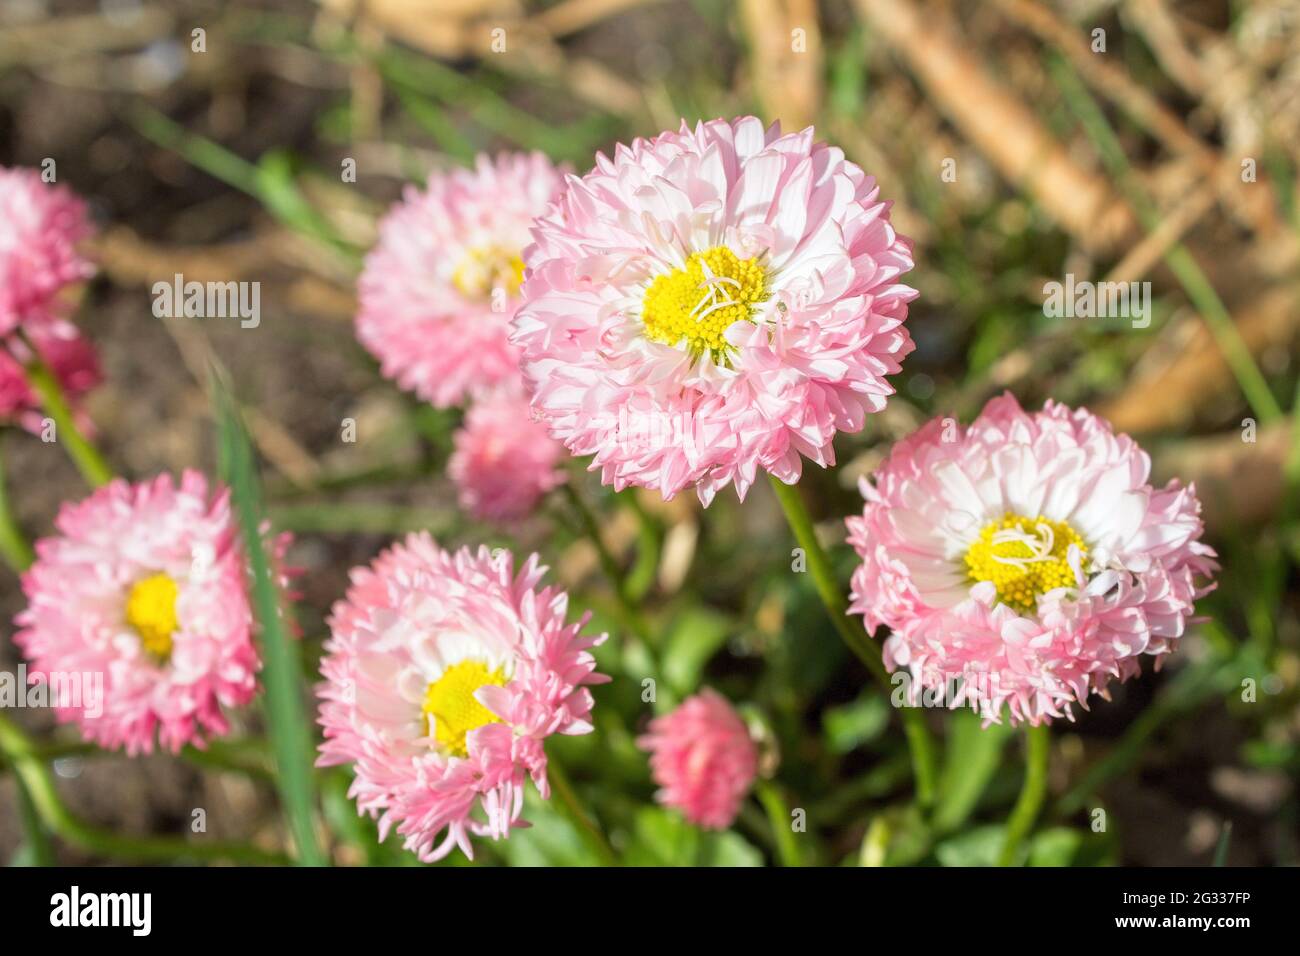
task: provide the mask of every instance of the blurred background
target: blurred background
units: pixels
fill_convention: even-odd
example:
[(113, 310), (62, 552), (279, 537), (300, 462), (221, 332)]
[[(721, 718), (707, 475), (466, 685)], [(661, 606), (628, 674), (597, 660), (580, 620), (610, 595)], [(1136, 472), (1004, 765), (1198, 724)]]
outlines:
[[(229, 369), (262, 460), (273, 521), (297, 534), (307, 691), (324, 634), (323, 620), (353, 565), (367, 561), (395, 534), (426, 527), (448, 543), (484, 541), (540, 550), (556, 576), (615, 629), (610, 593), (572, 515), (554, 510), (511, 530), (466, 524), (442, 471), (457, 416), (423, 406), (385, 382), (353, 336), (354, 281), (378, 217), (408, 183), (486, 150), (539, 149), (584, 173), (596, 151), (694, 120), (754, 113), (792, 129), (812, 125), (879, 180), (898, 229), (917, 243), (910, 329), (919, 346), (895, 381), (900, 395), (858, 436), (840, 436), (837, 471), (806, 471), (802, 487), (830, 543), (843, 542), (842, 517), (861, 507), (855, 487), (893, 441), (936, 413), (969, 420), (988, 398), (1008, 388), (1029, 405), (1049, 397), (1097, 410), (1151, 451), (1157, 479), (1195, 480), (1224, 570), (1198, 627), (1160, 674), (1148, 673), (1054, 730), (1048, 811), (1031, 852), (1042, 863), (1290, 865), (1297, 861), (1300, 753), (1300, 430), (1297, 409), (1300, 320), (1300, 1), (1034, 0), (265, 0), (6, 0), (0, 7), (0, 164), (39, 167), (46, 158), (95, 211), (99, 268), (76, 319), (101, 352), (106, 381), (87, 402), (101, 445), (122, 475), (215, 464), (204, 369), (213, 354)], [(837, 641), (804, 577), (789, 573), (789, 534), (766, 487), (741, 506), (727, 492), (703, 515), (694, 500), (606, 495), (588, 481), (583, 491), (602, 508), (605, 537), (652, 613), (674, 694), (706, 681), (764, 716), (768, 754), (789, 805), (809, 810), (804, 862), (985, 863), (1022, 777), (1019, 737), (962, 715), (932, 716), (945, 739), (945, 803), (928, 823), (909, 810), (907, 756), (886, 700)], [(211, 834), (279, 848), (285, 840), (254, 708), (211, 753), (130, 759), (88, 752), (39, 711), (15, 714), (43, 743), (68, 807), (98, 827), (122, 833), (184, 833), (201, 807)], [(652, 806), (644, 760), (630, 742), (648, 717), (632, 679), (598, 693), (598, 734), (556, 746), (577, 785), (635, 863), (757, 863), (777, 856), (755, 805), (732, 833), (706, 839)], [(47, 534), (60, 501), (85, 494), (77, 475), (56, 448), (20, 436), (7, 446), (16, 510), (29, 535)], [(260, 281), (262, 324), (153, 317), (149, 287), (179, 272), (188, 280)], [(1151, 283), (1151, 321), (1049, 316), (1044, 285), (1066, 279)], [(375, 849), (371, 825), (357, 820), (343, 770), (322, 775), (323, 825), (337, 863), (411, 863), (397, 845)], [(582, 840), (530, 795), (535, 828), (483, 853), (487, 863), (583, 863)], [(22, 841), (10, 776), (0, 764), (0, 860), (19, 855)], [(604, 669), (636, 678), (635, 647), (606, 647)], [(13, 576), (4, 572), (0, 634), (23, 604)], [(61, 844), (63, 862), (114, 862), (113, 855)], [(17, 667), (12, 642), (2, 641), (0, 669)], [(347, 418), (357, 421), (356, 443), (339, 438)], [(839, 548), (846, 583), (852, 555)]]

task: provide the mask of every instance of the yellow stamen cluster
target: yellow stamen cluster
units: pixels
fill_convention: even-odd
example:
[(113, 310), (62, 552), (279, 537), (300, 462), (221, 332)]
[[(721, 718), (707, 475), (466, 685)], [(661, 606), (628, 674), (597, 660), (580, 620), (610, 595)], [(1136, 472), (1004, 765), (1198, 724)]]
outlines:
[(487, 301), (499, 288), (509, 297), (517, 297), (522, 282), (525, 266), (521, 256), (499, 246), (471, 247), (453, 272), (452, 280), (457, 289), (468, 298)]
[(1031, 518), (1008, 512), (1003, 518), (987, 525), (964, 557), (971, 581), (989, 581), (995, 584), (999, 601), (1022, 613), (1034, 612), (1038, 595), (1059, 587), (1074, 586), (1077, 580), (1066, 559), (1070, 545), (1077, 545), (1084, 557), (1088, 550), (1082, 539), (1067, 523), (1039, 517)]
[(643, 298), (642, 317), (648, 338), (674, 346), (685, 340), (690, 353), (697, 358), (707, 350), (716, 361), (722, 361), (729, 346), (723, 337), (726, 329), (737, 321), (750, 319), (754, 306), (768, 297), (766, 272), (758, 256), (741, 260), (727, 246), (718, 246), (692, 254), (684, 267), (659, 276), (651, 283)]
[(173, 635), (179, 626), (176, 610), (178, 587), (175, 581), (165, 573), (157, 573), (139, 581), (132, 587), (127, 600), (125, 616), (127, 622), (137, 633), (145, 650), (158, 661), (165, 662), (170, 656), (173, 644)]
[(485, 664), (476, 660), (464, 660), (449, 667), (438, 679), (428, 685), (422, 710), (426, 720), (427, 731), (452, 754), (462, 757), (467, 756), (466, 736), (468, 732), (488, 724), (501, 721), (498, 717), (476, 700), (473, 695), (481, 687), (489, 685), (503, 686), (509, 681), (502, 669), (489, 670)]

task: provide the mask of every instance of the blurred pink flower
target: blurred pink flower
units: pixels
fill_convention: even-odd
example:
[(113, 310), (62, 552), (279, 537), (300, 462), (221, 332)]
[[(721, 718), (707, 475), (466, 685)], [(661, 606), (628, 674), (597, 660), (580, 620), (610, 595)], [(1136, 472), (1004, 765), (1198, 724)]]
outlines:
[(528, 400), (515, 389), (502, 389), (473, 403), (466, 414), (463, 426), (453, 434), (454, 451), (448, 463), (448, 472), (457, 487), (460, 506), (480, 520), (511, 521), (527, 516), (545, 494), (562, 483), (565, 475), (556, 465), (566, 456), (564, 448), (551, 438), (543, 424), (534, 420)]
[(93, 265), (78, 252), (77, 245), (92, 232), (84, 203), (66, 188), (44, 183), (37, 170), (0, 168), (0, 337), (7, 336), (20, 327), (38, 326), (63, 314), (57, 298), (65, 287), (93, 275)]
[(1150, 459), (1135, 443), (1092, 414), (1049, 401), (1040, 413), (1027, 413), (1007, 394), (991, 400), (969, 428), (938, 418), (898, 444), (861, 490), (867, 501), (861, 518), (848, 518), (849, 540), (863, 559), (852, 580), (852, 612), (861, 613), (870, 634), (883, 625), (893, 630), (883, 646), (886, 667), (910, 671), (913, 702), (924, 688), (949, 690), (948, 706), (975, 706), (986, 718), (999, 721), (1005, 704), (1013, 721), (1038, 722), (1065, 715), (1095, 692), (1105, 697), (1110, 679), (1126, 680), (1139, 672), (1142, 655), (1153, 657), (1157, 668), (1183, 635), (1196, 599), (1212, 588), (1204, 580), (1217, 569), (1213, 550), (1201, 542), (1200, 506), (1193, 489), (1172, 481), (1162, 490), (1149, 485)]
[(705, 828), (725, 829), (732, 823), (757, 774), (758, 756), (756, 747), (744, 723), (725, 698), (708, 688), (688, 698), (669, 714), (657, 717), (649, 725), (648, 733), (638, 738), (637, 745), (649, 752), (653, 779), (660, 788), (656, 796), (660, 803), (679, 809), (690, 822)]
[[(205, 737), (229, 731), (224, 710), (247, 703), (255, 693), (260, 662), (254, 645), (246, 560), (226, 488), (211, 490), (203, 474), (186, 470), (178, 485), (168, 474), (136, 485), (117, 479), (77, 504), (64, 504), (55, 523), (59, 534), (36, 542), (37, 560), (21, 579), (29, 606), (18, 615), (15, 641), (31, 664), (33, 674), (98, 675), (103, 679), (101, 701), (84, 692), (79, 701), (52, 701), (59, 721), (78, 723), (83, 738), (109, 749), (125, 747), (129, 754), (153, 752), (155, 728), (161, 746), (174, 752), (186, 744), (203, 745)], [(277, 559), (289, 545), (287, 535), (273, 542)]]
[(903, 323), (915, 291), (897, 280), (912, 267), (911, 243), (895, 233), (875, 182), (834, 147), (815, 143), (812, 128), (788, 135), (748, 118), (713, 121), (620, 146), (580, 180), (571, 177), (563, 196), (536, 224), (512, 340), (523, 348), (523, 374), (553, 433), (575, 455), (592, 455), (606, 485), (657, 487), (667, 499), (692, 486), (706, 506), (720, 488), (733, 483), (742, 499), (761, 468), (789, 484), (799, 480), (803, 455), (823, 466), (834, 463), (832, 441), (837, 431), (859, 431), (867, 413), (881, 410), (894, 390), (886, 380), (914, 346)]
[(590, 615), (566, 626), (568, 598), (561, 590), (538, 587), (544, 571), (533, 555), (516, 575), (509, 552), (445, 552), (426, 534), (415, 534), (381, 554), (369, 567), (354, 569), (347, 597), (334, 606), (318, 692), (324, 737), (318, 765), (356, 764), (350, 792), (360, 810), (378, 818), (382, 840), (393, 827), (423, 862), (441, 859), (456, 845), (472, 859), (471, 835), (500, 839), (519, 826), (527, 775), (546, 799), (549, 795), (543, 742), (550, 734), (589, 734), (592, 699), (588, 686), (606, 681), (588, 650), (606, 637), (581, 635)]
[[(65, 397), (75, 409), (80, 398), (102, 380), (98, 356), (93, 346), (68, 323), (58, 320), (27, 330), (26, 335), (60, 384)], [(10, 337), (7, 348), (0, 348), (0, 424), (15, 423), (34, 433), (39, 433), (44, 416), (30, 387), (24, 365), (30, 360), (30, 350), (21, 338)], [(93, 431), (87, 416), (78, 413), (78, 427), (87, 432)]]
[(367, 258), (359, 284), (358, 338), (380, 361), (384, 374), (439, 408), (454, 405), (517, 374), (518, 350), (508, 342), (509, 323), (517, 306), (525, 246), (530, 242), (529, 228), (563, 186), (562, 174), (542, 153), (498, 155), (495, 159), (480, 155), (474, 168), (432, 173), (423, 192), (411, 187), (381, 223), (379, 242)]

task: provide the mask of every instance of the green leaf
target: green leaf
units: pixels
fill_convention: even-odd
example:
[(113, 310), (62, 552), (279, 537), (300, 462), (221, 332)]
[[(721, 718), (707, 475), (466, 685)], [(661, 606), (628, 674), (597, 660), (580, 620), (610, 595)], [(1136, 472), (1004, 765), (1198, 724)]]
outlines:
[(1084, 835), (1077, 830), (1066, 827), (1056, 827), (1039, 832), (1032, 840), (1029, 858), (1029, 865), (1034, 866), (1059, 867), (1070, 866), (1082, 847)]
[(473, 162), (477, 150), (473, 143), (457, 128), (449, 113), (436, 103), (407, 86), (394, 84), (394, 89), (403, 108), (421, 127), (433, 137), (441, 151), (467, 165)]
[(626, 866), (668, 866), (751, 867), (763, 865), (762, 853), (732, 831), (714, 832), (703, 831), (688, 823), (677, 812), (656, 807), (640, 809), (635, 818), (633, 838), (623, 857)]
[(290, 154), (283, 150), (272, 150), (262, 156), (255, 168), (255, 193), (271, 213), (291, 228), (345, 252), (350, 251), (329, 222), (303, 194), (298, 184)]
[(935, 853), (941, 865), (949, 867), (995, 866), (1003, 843), (1005, 827), (999, 823), (974, 828), (944, 841), (936, 846)]
[(959, 828), (973, 811), (989, 782), (998, 768), (1005, 743), (1012, 732), (1007, 724), (982, 727), (980, 717), (968, 710), (958, 710), (951, 715), (943, 770), (941, 775), (939, 800), (934, 817), (934, 826), (941, 832), (951, 832)]
[(1222, 829), (1215, 851), (1212, 865), (1215, 867), (1224, 867), (1227, 862), (1232, 830), (1232, 824), (1230, 820), (1224, 823)]
[(300, 693), (302, 673), (298, 643), (289, 639), (278, 588), (262, 537), (264, 514), (260, 486), (254, 469), (252, 448), (237, 407), (219, 371), (214, 369), (212, 379), (218, 426), (220, 474), (231, 491), (252, 578), (252, 603), (259, 625), (264, 666), (265, 706), (283, 808), (297, 848), (298, 861), (303, 865), (324, 866), (327, 861), (316, 839), (316, 794), (311, 760), (312, 740)]
[(600, 866), (601, 862), (570, 820), (550, 801), (542, 800), (534, 790), (530, 789), (526, 796), (525, 818), (531, 826), (512, 831), (509, 839), (494, 845), (510, 865), (535, 867), (552, 866)]
[(823, 731), (829, 746), (836, 753), (846, 753), (879, 737), (888, 724), (889, 710), (887, 698), (873, 688), (850, 703), (829, 709), (823, 714)]
[(1066, 827), (1052, 827), (1041, 831), (1034, 836), (1031, 844), (1028, 861), (1029, 866), (1086, 867), (1109, 865), (1114, 862), (1115, 843), (1112, 837), (1107, 834)]
[(733, 622), (727, 616), (705, 608), (693, 607), (682, 612), (674, 622), (666, 643), (661, 672), (673, 691), (684, 696), (697, 689), (703, 670), (713, 655), (719, 651), (733, 632)]
[(932, 833), (919, 807), (914, 804), (887, 807), (870, 819), (857, 857), (846, 857), (841, 865), (857, 865), (867, 867), (916, 865), (927, 857), (932, 843)]

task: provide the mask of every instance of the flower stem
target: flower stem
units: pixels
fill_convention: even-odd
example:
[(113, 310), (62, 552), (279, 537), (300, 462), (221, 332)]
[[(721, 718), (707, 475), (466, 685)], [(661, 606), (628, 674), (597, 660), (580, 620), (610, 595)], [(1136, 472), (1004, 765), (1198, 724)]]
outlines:
[(265, 851), (253, 845), (226, 841), (201, 841), (169, 836), (124, 836), (92, 826), (74, 815), (62, 802), (50, 774), (29, 737), (14, 723), (0, 714), (0, 753), (13, 767), (19, 780), (30, 798), (35, 815), (55, 834), (97, 855), (126, 860), (173, 862), (186, 859), (198, 862), (224, 861), (257, 865), (283, 865), (289, 861), (283, 854)]
[[(796, 540), (803, 551), (818, 594), (839, 635), (882, 687), (889, 691), (892, 686), (879, 646), (848, 618), (848, 603), (835, 578), (828, 555), (817, 540), (813, 524), (796, 487), (772, 477), (771, 483)], [(911, 754), (918, 801), (925, 808), (933, 804), (937, 772), (935, 747), (920, 710), (910, 707), (902, 707), (900, 713)]]
[(1025, 779), (1020, 793), (1006, 824), (1004, 841), (998, 860), (998, 866), (1011, 866), (1015, 864), (1022, 843), (1032, 830), (1045, 796), (1048, 761), (1050, 749), (1050, 732), (1046, 722), (1026, 728), (1026, 742), (1027, 746)]
[(25, 784), (18, 779), (16, 789), (21, 819), (27, 847), (31, 854), (31, 865), (42, 867), (50, 867), (56, 864), (53, 847), (44, 826), (36, 812), (35, 806)]
[[(2, 445), (0, 447), (0, 554), (15, 573), (19, 574), (28, 568), (34, 559), (33, 551), (12, 513), (9, 503)], [(16, 787), (22, 824), (27, 845), (31, 851), (34, 864), (38, 866), (54, 866), (55, 859), (48, 835), (36, 812), (34, 803), (23, 780), (18, 778)]]
[(801, 853), (791, 824), (792, 820), (787, 803), (779, 788), (772, 781), (760, 780), (756, 786), (756, 794), (766, 813), (781, 865), (787, 867), (799, 867), (803, 865)]
[(591, 849), (604, 866), (616, 866), (618, 861), (616, 854), (599, 825), (582, 804), (565, 773), (556, 761), (548, 760), (546, 771), (548, 782), (567, 814)]
[(36, 354), (33, 347), (33, 358), (26, 364), (26, 372), (29, 385), (36, 394), (43, 409), (55, 425), (57, 442), (63, 445), (85, 480), (93, 487), (99, 487), (113, 479), (113, 471), (96, 447), (77, 428), (74, 416), (56, 377), (49, 368)]
[(642, 641), (649, 643), (649, 630), (645, 620), (632, 598), (626, 577), (620, 568), (618, 562), (605, 544), (595, 515), (574, 487), (572, 481), (567, 481), (562, 486), (565, 495), (577, 513), (584, 532), (596, 549), (601, 567), (613, 590), (624, 626)]
[(32, 549), (13, 515), (9, 501), (3, 455), (3, 448), (0, 446), (0, 554), (8, 565), (17, 573), (24, 571), (34, 560)]

